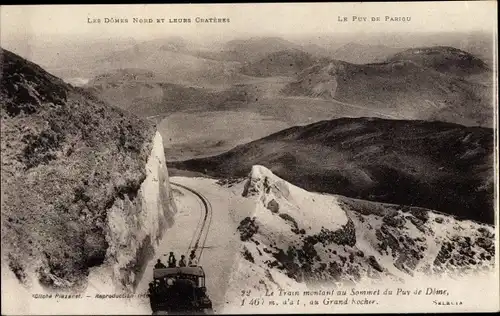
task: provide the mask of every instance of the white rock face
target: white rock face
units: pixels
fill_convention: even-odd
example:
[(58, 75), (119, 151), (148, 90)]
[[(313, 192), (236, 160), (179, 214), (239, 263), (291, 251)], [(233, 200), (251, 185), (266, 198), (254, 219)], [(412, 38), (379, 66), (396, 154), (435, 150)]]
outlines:
[[(291, 234), (286, 238), (282, 238), (288, 242), (296, 238), (297, 234), (289, 230), (294, 227), (293, 220), (297, 223), (297, 227), (304, 228), (310, 233), (319, 233), (323, 227), (335, 230), (346, 224), (348, 219), (345, 212), (339, 205), (336, 198), (331, 195), (322, 195), (318, 198), (315, 198), (317, 194), (309, 192), (301, 188), (295, 186), (276, 176), (268, 169), (262, 166), (257, 165), (252, 168), (245, 190), (244, 195), (254, 195), (258, 197), (255, 214), (259, 221), (265, 224), (263, 227), (269, 226), (272, 231), (279, 231), (283, 234)], [(274, 227), (270, 225), (278, 225), (280, 226)]]
[(172, 224), (173, 216), (176, 212), (176, 207), (170, 192), (169, 181), (161, 135), (157, 132), (154, 138), (151, 154), (145, 167), (147, 175), (135, 199), (117, 199), (108, 213), (108, 226), (107, 241), (109, 245), (106, 257), (106, 264), (112, 267), (113, 274), (112, 279), (117, 282), (116, 287), (132, 290), (137, 281), (137, 273), (147, 261), (147, 257), (153, 254), (165, 228)]
[(425, 278), (443, 282), (450, 279), (463, 280), (474, 275), (486, 279), (494, 272), (495, 260), (495, 229), (488, 225), (467, 220), (462, 220), (427, 209), (353, 199), (342, 196), (309, 192), (293, 185), (278, 177), (264, 166), (253, 166), (245, 185), (242, 196), (255, 202), (254, 213), (241, 221), (237, 230), (242, 242), (240, 252), (232, 270), (230, 288), (226, 294), (226, 312), (241, 312), (241, 289), (248, 289), (256, 293), (277, 292), (281, 289), (303, 290), (330, 287), (338, 282), (344, 286), (366, 286), (371, 287), (390, 283), (399, 284), (410, 284)]
[(29, 279), (30, 288), (23, 286), (16, 278), (11, 270), (6, 266), (2, 264), (2, 286), (10, 289), (2, 293), (2, 314), (72, 314), (76, 313), (89, 314), (143, 314), (148, 313), (148, 306), (137, 300), (120, 300), (119, 304), (110, 304), (110, 300), (94, 298), (96, 294), (124, 294), (133, 292), (135, 286), (139, 280), (146, 263), (155, 250), (163, 233), (173, 222), (173, 217), (177, 210), (170, 190), (169, 179), (164, 154), (162, 139), (158, 131), (153, 139), (152, 150), (145, 167), (147, 175), (138, 192), (129, 196), (125, 194), (123, 199), (117, 198), (112, 206), (108, 211), (107, 218), (106, 238), (108, 245), (105, 262), (101, 265), (91, 268), (87, 280), (88, 286), (84, 293), (80, 293), (85, 299), (53, 301), (35, 298), (33, 294), (42, 295), (54, 293), (42, 287), (38, 281), (35, 271), (27, 272)]
[[(241, 293), (237, 289), (253, 289), (259, 291), (276, 291), (289, 288), (304, 290), (308, 288), (301, 282), (303, 277), (307, 276), (307, 272), (302, 263), (314, 267), (314, 263), (309, 263), (302, 262), (296, 257), (298, 253), (303, 257), (312, 255), (303, 251), (304, 243), (312, 246), (305, 251), (318, 252), (311, 243), (307, 243), (304, 238), (317, 235), (322, 236), (331, 232), (338, 232), (334, 238), (340, 243), (345, 244), (355, 243), (353, 230), (347, 231), (352, 224), (335, 196), (312, 193), (291, 184), (273, 174), (270, 170), (262, 166), (255, 165), (249, 174), (242, 196), (255, 201), (254, 213), (242, 221), (238, 229), (242, 243), (239, 257), (233, 266), (230, 284), (238, 288), (230, 288), (226, 293), (226, 302), (239, 302)], [(326, 261), (328, 254), (317, 253)], [(225, 312), (232, 312), (230, 304)], [(300, 274), (305, 271), (305, 275)]]

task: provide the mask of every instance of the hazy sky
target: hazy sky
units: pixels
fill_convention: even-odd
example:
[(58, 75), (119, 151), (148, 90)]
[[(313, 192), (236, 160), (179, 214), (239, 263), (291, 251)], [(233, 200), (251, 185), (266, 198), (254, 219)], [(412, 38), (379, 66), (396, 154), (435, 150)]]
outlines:
[[(182, 4), (124, 5), (84, 5), (6, 6), (0, 7), (1, 39), (5, 43), (15, 39), (23, 41), (49, 41), (58, 35), (67, 39), (84, 38), (121, 37), (146, 38), (176, 35), (204, 38), (208, 37), (221, 40), (243, 35), (276, 35), (342, 32), (386, 32), (390, 31), (415, 32), (493, 30), (496, 25), (496, 17), (497, 5), (496, 1), (453, 1), (449, 2), (385, 3), (305, 3), (253, 4)], [(87, 19), (100, 18), (127, 18), (130, 22), (125, 24), (88, 23)], [(155, 18), (166, 18), (166, 23), (140, 24), (131, 22), (134, 17)], [(230, 18), (230, 23), (195, 23), (195, 17), (213, 18)], [(352, 16), (364, 16), (370, 21), (372, 16), (381, 16), (381, 22), (364, 22), (352, 21)], [(411, 22), (385, 22), (385, 16), (411, 17)], [(192, 24), (176, 24), (168, 23), (168, 19), (191, 18)], [(338, 22), (338, 16), (348, 16), (349, 22)]]

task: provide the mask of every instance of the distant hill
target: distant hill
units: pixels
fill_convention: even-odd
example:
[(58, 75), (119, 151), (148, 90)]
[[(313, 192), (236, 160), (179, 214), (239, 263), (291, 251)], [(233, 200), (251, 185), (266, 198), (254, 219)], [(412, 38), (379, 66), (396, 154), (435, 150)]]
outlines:
[(486, 72), (490, 70), (485, 62), (471, 54), (462, 50), (451, 47), (441, 46), (434, 47), (414, 48), (396, 54), (388, 59), (389, 62), (400, 61), (408, 61), (413, 62), (423, 67), (430, 68), (442, 73), (448, 74), (452, 74), (460, 76), (466, 76)]
[(452, 32), (399, 32), (395, 29), (393, 32), (377, 33), (370, 32), (353, 34), (349, 33), (326, 34), (321, 36), (310, 36), (295, 38), (294, 42), (315, 44), (324, 48), (329, 51), (331, 56), (344, 45), (348, 45), (353, 42), (353, 37), (356, 43), (372, 47), (383, 46), (391, 47), (410, 48), (441, 46), (445, 46), (454, 47), (470, 53), (486, 62), (491, 67), (493, 63), (495, 52), (495, 37), (492, 31)]
[(289, 51), (300, 51), (305, 52), (316, 58), (326, 55), (326, 51), (323, 47), (314, 44), (300, 45), (279, 37), (251, 37), (253, 38), (232, 40), (225, 43), (216, 49), (196, 51), (195, 55), (204, 58), (222, 61), (233, 61), (241, 63), (249, 63), (256, 62), (263, 59), (266, 59), (268, 55), (280, 52)]
[(297, 75), (305, 69), (314, 65), (318, 61), (309, 54), (300, 50), (295, 49), (293, 50), (286, 50), (270, 53), (263, 58), (257, 61), (245, 63), (241, 69), (241, 73), (251, 76), (261, 77), (284, 76), (293, 76)]
[(26, 40), (21, 40), (8, 45), (2, 41), (2, 46), (16, 54), (39, 65), (54, 75), (62, 79), (72, 82), (74, 77), (77, 82), (79, 77), (88, 80), (92, 76), (88, 76), (87, 69), (94, 64), (96, 60), (100, 60), (118, 51), (122, 51), (130, 48), (137, 44), (137, 40), (130, 38), (96, 39), (90, 40), (77, 37), (72, 38), (57, 39), (51, 38), (39, 38), (30, 40), (30, 44), (26, 46)]
[(446, 213), (489, 223), (493, 223), (493, 130), (488, 128), (468, 127), (450, 123), (366, 118), (343, 118), (290, 128), (244, 145), (238, 146), (226, 153), (216, 156), (179, 162), (169, 162), (168, 166), (180, 169), (202, 172), (212, 176), (228, 177), (245, 176), (253, 164), (263, 165), (285, 180), (311, 191), (332, 193), (375, 201), (431, 208)]
[(195, 46), (183, 38), (179, 36), (171, 36), (173, 37), (169, 37), (164, 40), (160, 40), (161, 45), (160, 48), (162, 50), (167, 50), (179, 52), (184, 52), (194, 48), (192, 47)]
[(67, 84), (35, 64), (7, 50), (0, 49), (0, 105), (2, 142), (1, 183), (2, 271), (4, 264), (12, 270), (20, 282), (27, 284), (32, 282), (31, 273), (39, 280), (42, 286), (60, 288), (84, 288), (90, 267), (102, 265), (108, 254), (112, 254), (107, 223), (107, 213), (117, 200), (126, 205), (125, 198), (135, 196), (146, 176), (145, 165), (151, 150), (151, 144), (155, 131), (154, 127), (132, 115), (111, 106), (80, 89)]
[(91, 79), (87, 84), (92, 86), (97, 85), (107, 84), (111, 82), (118, 82), (132, 80), (141, 80), (145, 81), (146, 80), (155, 78), (154, 72), (150, 70), (137, 68), (127, 68), (123, 69), (118, 69), (114, 71), (100, 74)]
[(334, 59), (340, 60), (355, 64), (363, 64), (383, 62), (387, 60), (391, 56), (398, 52), (402, 51), (402, 48), (398, 48), (390, 47), (383, 45), (372, 45), (360, 44), (351, 42), (342, 46), (334, 52), (331, 56)]
[(196, 55), (199, 47), (181, 38), (166, 38), (138, 43), (126, 48), (117, 50), (113, 52), (104, 54), (92, 59), (86, 59), (78, 63), (78, 67), (74, 67), (74, 63), (55, 70), (61, 74), (64, 79), (83, 78), (89, 81), (99, 75), (116, 72), (122, 69), (139, 69), (152, 72), (157, 76), (161, 76), (163, 82), (194, 85), (226, 84), (239, 79), (242, 75), (238, 73), (237, 68), (241, 65), (237, 62), (208, 59)]
[(163, 78), (147, 70), (135, 69), (121, 69), (106, 73), (96, 77), (87, 84), (85, 88), (90, 92), (113, 104), (138, 116), (145, 117), (192, 110), (211, 111), (240, 108), (239, 104), (246, 104), (258, 98), (262, 92), (252, 85), (236, 84), (222, 90), (215, 90), (165, 82)]
[(294, 43), (278, 37), (254, 37), (247, 39), (241, 39), (234, 40), (227, 42), (224, 46), (224, 50), (229, 51), (233, 51), (237, 52), (241, 54), (245, 61), (249, 61), (265, 57), (267, 54), (291, 49), (300, 49), (300, 45)]
[[(457, 74), (474, 73), (481, 71), (486, 75), (486, 82), (490, 77), (487, 70), (479, 60), (466, 53), (451, 54), (457, 59), (451, 61), (449, 48), (437, 48), (424, 48), (420, 50), (432, 52), (430, 59), (409, 52), (391, 57), (389, 62), (360, 65), (339, 61), (328, 61), (317, 64), (298, 75), (297, 80), (288, 84), (282, 91), (285, 95), (329, 99), (377, 110), (391, 111), (399, 117), (414, 119), (428, 119), (445, 121), (468, 125), (492, 126), (493, 111), (492, 104), (492, 89), (490, 84), (457, 76)], [(464, 58), (473, 62), (461, 62)]]

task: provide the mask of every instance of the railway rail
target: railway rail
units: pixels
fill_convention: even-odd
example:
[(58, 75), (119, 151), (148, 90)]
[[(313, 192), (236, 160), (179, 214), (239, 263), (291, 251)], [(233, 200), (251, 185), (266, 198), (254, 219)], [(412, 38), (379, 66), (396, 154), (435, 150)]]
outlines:
[(204, 214), (201, 216), (195, 231), (188, 247), (187, 250), (189, 260), (195, 259), (200, 262), (205, 246), (208, 236), (212, 220), (212, 206), (210, 202), (204, 195), (197, 191), (191, 188), (181, 184), (173, 182), (169, 184), (179, 187), (188, 191), (196, 196), (201, 202), (203, 206), (204, 210)]

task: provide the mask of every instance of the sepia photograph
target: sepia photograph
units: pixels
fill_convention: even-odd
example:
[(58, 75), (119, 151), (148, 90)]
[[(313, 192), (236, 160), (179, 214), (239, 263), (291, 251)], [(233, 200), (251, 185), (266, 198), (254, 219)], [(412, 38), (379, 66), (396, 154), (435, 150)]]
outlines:
[(183, 314), (400, 313), (498, 312), (500, 308), (498, 240), (498, 44), (496, 1), (433, 1), (427, 2), (395, 2), (97, 5), (1, 5), (0, 11), (1, 199), (1, 281), (2, 315), (152, 315)]

